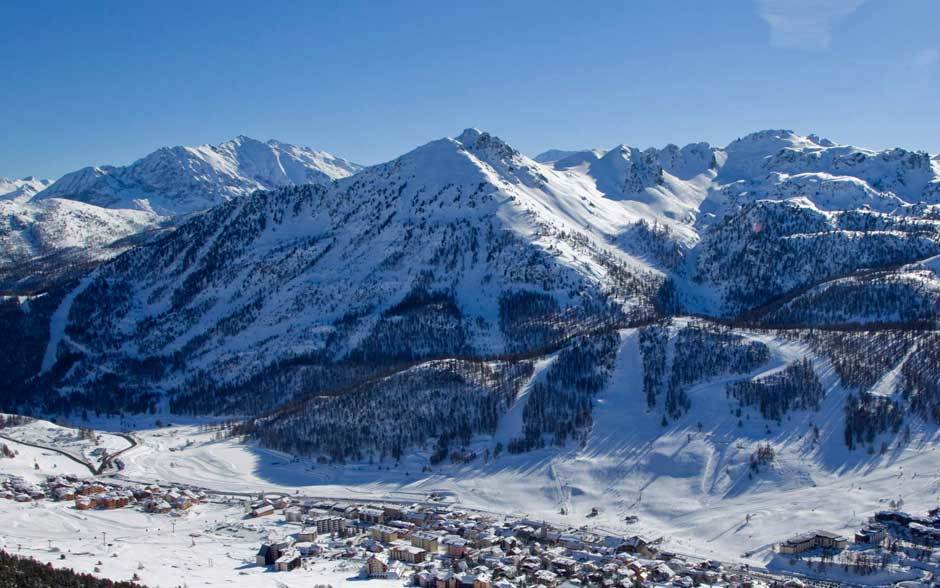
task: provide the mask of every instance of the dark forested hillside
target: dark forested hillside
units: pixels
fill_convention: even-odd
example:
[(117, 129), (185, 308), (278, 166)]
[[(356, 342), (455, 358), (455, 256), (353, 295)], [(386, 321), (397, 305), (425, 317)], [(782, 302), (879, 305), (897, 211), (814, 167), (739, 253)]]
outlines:
[(48, 564), (43, 564), (29, 558), (18, 557), (0, 550), (0, 588), (144, 588), (140, 583), (125, 581), (117, 581), (99, 578), (83, 573), (77, 573), (67, 568), (54, 568)]

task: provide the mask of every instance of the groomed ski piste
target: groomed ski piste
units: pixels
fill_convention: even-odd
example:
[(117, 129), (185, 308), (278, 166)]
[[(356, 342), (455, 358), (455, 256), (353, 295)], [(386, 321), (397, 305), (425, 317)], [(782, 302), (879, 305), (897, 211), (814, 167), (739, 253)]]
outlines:
[[(809, 358), (827, 393), (818, 411), (791, 411), (779, 426), (754, 412), (737, 417), (724, 385), (742, 375), (714, 377), (689, 389), (692, 409), (664, 427), (655, 409), (647, 411), (637, 330), (624, 330), (613, 374), (606, 388), (596, 396), (592, 428), (581, 442), (460, 465), (443, 464), (426, 471), (430, 449), (413, 452), (398, 462), (333, 465), (271, 451), (235, 438), (220, 439), (214, 422), (162, 415), (80, 423), (100, 431), (132, 429), (138, 444), (121, 455), (125, 469), (112, 473), (113, 480), (186, 485), (229, 495), (271, 493), (350, 500), (422, 501), (432, 494), (458, 506), (626, 536), (637, 534), (660, 542), (660, 548), (693, 557), (748, 564), (777, 572), (813, 572), (774, 553), (773, 545), (799, 533), (821, 528), (850, 536), (875, 512), (903, 505), (905, 511), (922, 512), (939, 505), (940, 479), (937, 430), (912, 415), (905, 420), (911, 427), (910, 443), (890, 442), (885, 453), (846, 449), (843, 438), (843, 410), (847, 393), (829, 363), (801, 344), (769, 334), (743, 331), (745, 335), (769, 345), (772, 358), (748, 376), (763, 377), (798, 359)], [(132, 509), (78, 512), (64, 502), (6, 503), (0, 511), (0, 545), (8, 551), (90, 572), (97, 566), (104, 576), (126, 580), (136, 573), (149, 586), (205, 585), (266, 586), (307, 586), (311, 580), (334, 585), (401, 585), (400, 580), (353, 581), (359, 569), (348, 562), (322, 562), (312, 569), (276, 575), (252, 564), (261, 538), (290, 532), (274, 522), (244, 523), (242, 505), (234, 496), (231, 502), (199, 504), (174, 521)], [(0, 461), (0, 473), (22, 475), (35, 480), (52, 473), (90, 474), (58, 454), (18, 445), (18, 457)], [(472, 444), (480, 450), (518, 436), (526, 393), (524, 388), (493, 435), (477, 436)], [(897, 570), (843, 579), (851, 583), (877, 585), (921, 577), (921, 570)], [(759, 443), (770, 443), (776, 452), (773, 462), (755, 472), (748, 461)], [(537, 364), (533, 380), (552, 363), (549, 356)], [(872, 391), (894, 388), (882, 380)]]

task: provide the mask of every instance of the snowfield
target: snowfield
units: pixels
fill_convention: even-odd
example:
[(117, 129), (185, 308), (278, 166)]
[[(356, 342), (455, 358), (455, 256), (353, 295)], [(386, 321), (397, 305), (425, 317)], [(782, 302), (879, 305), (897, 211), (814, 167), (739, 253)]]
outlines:
[[(829, 364), (800, 344), (757, 333), (747, 336), (769, 345), (772, 358), (748, 376), (763, 377), (808, 356), (827, 393), (819, 411), (791, 411), (781, 425), (745, 413), (740, 425), (724, 392), (728, 376), (713, 377), (689, 390), (694, 410), (663, 428), (657, 414), (646, 412), (637, 331), (624, 330), (611, 383), (596, 398), (593, 427), (584, 442), (515, 455), (504, 454), (484, 464), (480, 459), (465, 465), (444, 464), (423, 472), (430, 451), (417, 450), (395, 463), (327, 465), (265, 449), (233, 439), (219, 440), (210, 420), (156, 427), (156, 416), (124, 421), (119, 428), (132, 427), (141, 444), (122, 455), (126, 467), (116, 478), (145, 483), (184, 484), (229, 493), (278, 492), (306, 496), (415, 502), (435, 492), (466, 508), (520, 515), (573, 527), (585, 526), (623, 535), (638, 534), (663, 541), (663, 548), (682, 554), (788, 570), (789, 563), (774, 554), (773, 545), (793, 535), (818, 528), (850, 535), (875, 511), (901, 506), (915, 513), (937, 506), (940, 489), (936, 429), (912, 418), (912, 442), (891, 446), (884, 455), (846, 450), (842, 437), (842, 412), (846, 394)], [(177, 521), (176, 536), (166, 529), (167, 522), (132, 510), (78, 514), (48, 502), (31, 508), (13, 503), (0, 514), (6, 545), (27, 544), (32, 555), (53, 560), (46, 541), (89, 555), (68, 558), (68, 563), (87, 570), (107, 551), (100, 547), (101, 532), (107, 532), (119, 558), (106, 560), (104, 571), (109, 577), (124, 578), (137, 571), (145, 582), (168, 587), (175, 574), (185, 574), (192, 586), (224, 581), (239, 585), (300, 585), (313, 578), (339, 586), (358, 570), (323, 568), (288, 574), (260, 574), (248, 563), (264, 530), (245, 532), (239, 539), (211, 529), (215, 523), (240, 521), (241, 511), (234, 506), (202, 505)], [(770, 442), (777, 453), (772, 465), (753, 473), (748, 460), (759, 442)], [(521, 424), (515, 407), (504, 416), (494, 438), (511, 437)], [(493, 446), (494, 436), (476, 436), (472, 445), (480, 448)], [(46, 433), (55, 429), (39, 420), (29, 427)], [(96, 428), (118, 427), (118, 422), (93, 421)], [(538, 365), (533, 379), (552, 362), (549, 357)], [(190, 533), (198, 533), (196, 550), (190, 548)], [(2, 461), (0, 472), (8, 473), (7, 461)], [(62, 437), (44, 435), (50, 443)], [(595, 506), (600, 514), (587, 517)]]

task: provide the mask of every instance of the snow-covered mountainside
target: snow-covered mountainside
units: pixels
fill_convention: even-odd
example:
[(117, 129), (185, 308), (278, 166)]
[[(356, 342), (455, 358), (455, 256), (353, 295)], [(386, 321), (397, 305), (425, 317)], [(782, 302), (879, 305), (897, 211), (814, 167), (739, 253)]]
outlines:
[(330, 154), (272, 140), (264, 142), (242, 136), (216, 146), (162, 148), (127, 166), (87, 167), (64, 176), (36, 196), (37, 200), (49, 198), (68, 198), (108, 208), (130, 208), (151, 211), (161, 215), (177, 215), (206, 209), (235, 197), (246, 195), (254, 191), (307, 183), (325, 184), (356, 172), (362, 167)]
[(169, 221), (149, 211), (108, 209), (68, 199), (50, 198), (41, 200), (0, 200), (0, 290), (24, 293), (41, 292), (82, 275), (101, 262), (114, 257), (149, 237)]
[[(824, 405), (819, 368), (830, 361), (839, 375), (841, 419), (849, 446), (874, 444), (910, 415), (932, 424), (940, 412), (940, 360), (933, 349), (940, 299), (940, 166), (926, 154), (895, 150), (872, 152), (786, 131), (757, 132), (720, 149), (703, 143), (642, 150), (626, 146), (545, 155), (539, 164), (488, 133), (469, 128), (457, 137), (433, 141), (392, 161), (333, 182), (288, 186), (231, 199), (98, 267), (53, 300), (8, 317), (10, 325), (36, 324), (38, 312), (48, 312), (46, 346), (29, 356), (30, 375), (15, 395), (14, 409), (29, 403), (54, 412), (80, 406), (109, 411), (162, 411), (251, 415), (239, 431), (274, 447), (342, 460), (403, 455), (412, 448), (431, 445), (436, 463), (461, 450), (475, 434), (497, 435), (508, 452), (519, 453), (581, 440), (593, 426), (597, 397), (618, 373), (624, 329), (635, 329), (644, 367), (628, 385), (641, 389), (645, 417), (660, 427), (717, 412), (696, 386), (715, 381), (730, 385), (720, 400), (761, 411), (761, 419), (778, 422), (792, 411), (814, 412)], [(692, 322), (687, 315), (704, 315), (716, 322)], [(781, 345), (787, 360), (770, 365)]]
[[(607, 151), (549, 152), (542, 158), (559, 171), (587, 178), (604, 196), (652, 213), (655, 226), (638, 226), (621, 236), (620, 245), (671, 275), (685, 310), (729, 317), (751, 311), (831, 279), (870, 269), (897, 268), (940, 252), (940, 164), (925, 153), (894, 149), (879, 152), (838, 144), (812, 135), (805, 137), (784, 130), (756, 132), (719, 149), (703, 143), (643, 150), (622, 146)], [(870, 313), (843, 314), (844, 320), (871, 320)], [(865, 298), (865, 290), (852, 295)]]
[[(253, 191), (300, 184), (326, 184), (359, 171), (361, 167), (333, 155), (272, 140), (265, 143), (241, 136), (217, 146), (163, 148), (126, 167), (87, 168), (68, 174), (55, 182), (30, 177), (22, 180), (0, 180), (0, 289), (29, 292), (48, 287), (86, 272), (98, 262), (112, 257), (148, 238), (153, 229), (171, 227), (189, 215)], [(121, 246), (109, 247), (119, 241)]]
[(45, 189), (51, 185), (53, 181), (30, 176), (22, 179), (14, 179), (0, 178), (0, 200), (26, 201), (39, 192)]
[(67, 199), (51, 198), (35, 202), (0, 201), (0, 267), (28, 261), (51, 253), (74, 248), (96, 249), (156, 225), (158, 217), (150, 212), (135, 210), (112, 210)]
[[(499, 354), (541, 347), (597, 323), (652, 318), (663, 276), (610, 245), (604, 234), (614, 234), (632, 221), (629, 211), (597, 194), (581, 194), (567, 175), (538, 165), (488, 134), (469, 129), (457, 138), (434, 141), (395, 160), (329, 186), (307, 185), (241, 197), (199, 216), (159, 241), (128, 253), (86, 278), (64, 312), (69, 322), (54, 327), (45, 367), (79, 349), (81, 354), (64, 385), (80, 387), (127, 367), (127, 362), (156, 361), (161, 367), (158, 385), (193, 390), (208, 376), (213, 384), (235, 384), (286, 362), (318, 365), (342, 361), (379, 365), (425, 357)], [(100, 354), (114, 358), (111, 365), (89, 359)], [(283, 400), (271, 389), (271, 405)]]

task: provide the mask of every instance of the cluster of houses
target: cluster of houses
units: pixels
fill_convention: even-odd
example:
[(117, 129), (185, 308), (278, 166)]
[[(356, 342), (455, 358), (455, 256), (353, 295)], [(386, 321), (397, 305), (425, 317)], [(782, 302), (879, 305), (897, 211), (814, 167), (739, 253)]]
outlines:
[(154, 485), (118, 485), (98, 480), (79, 479), (73, 476), (55, 476), (49, 478), (45, 484), (49, 497), (61, 501), (74, 501), (76, 510), (105, 509), (123, 508), (132, 504), (138, 505), (145, 511), (155, 513), (167, 513), (187, 510), (195, 504), (206, 501), (206, 497), (204, 493), (184, 488), (164, 488)]
[(865, 543), (873, 545), (884, 545), (888, 543), (899, 542), (930, 549), (940, 546), (940, 506), (929, 511), (926, 516), (917, 515), (897, 510), (880, 511), (870, 518), (868, 524), (856, 533), (855, 539), (857, 543)]
[(851, 542), (847, 537), (831, 532), (819, 530), (795, 536), (777, 545), (777, 551), (782, 554), (798, 555), (818, 553), (829, 554), (847, 549), (854, 542), (853, 550), (864, 550), (872, 548), (888, 548), (895, 553), (899, 548), (926, 550), (931, 551), (940, 545), (940, 506), (928, 512), (926, 516), (917, 515), (897, 510), (888, 510), (880, 511), (871, 516), (863, 527), (856, 531)]
[(43, 500), (46, 496), (45, 492), (39, 487), (27, 481), (19, 476), (12, 475), (8, 476), (4, 476), (0, 484), (0, 492), (3, 498), (20, 502), (30, 502), (36, 500)]
[(692, 586), (737, 581), (739, 586), (751, 583), (737, 571), (724, 570), (718, 562), (693, 563), (678, 555), (662, 552), (640, 536), (622, 537), (579, 529), (560, 529), (546, 523), (519, 517), (504, 517), (461, 510), (435, 503), (397, 504), (353, 504), (345, 502), (291, 500), (286, 497), (274, 500), (259, 500), (246, 505), (248, 516), (268, 516), (280, 510), (286, 521), (295, 524), (295, 533), (262, 543), (256, 555), (256, 565), (273, 567), (277, 571), (291, 571), (319, 559), (345, 559), (362, 561), (361, 577), (399, 580), (404, 584), (430, 588), (513, 588), (517, 587), (626, 586), (655, 583), (672, 586)]

